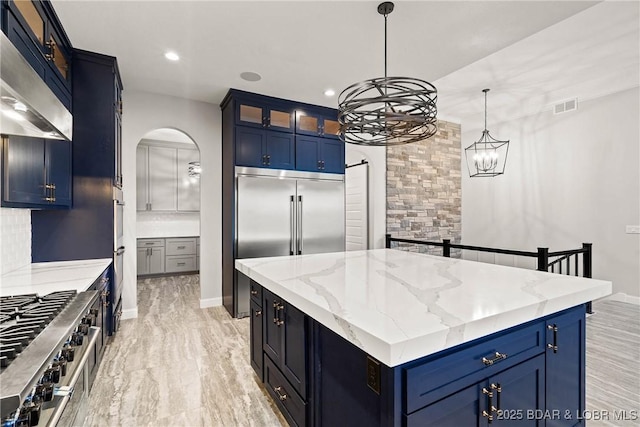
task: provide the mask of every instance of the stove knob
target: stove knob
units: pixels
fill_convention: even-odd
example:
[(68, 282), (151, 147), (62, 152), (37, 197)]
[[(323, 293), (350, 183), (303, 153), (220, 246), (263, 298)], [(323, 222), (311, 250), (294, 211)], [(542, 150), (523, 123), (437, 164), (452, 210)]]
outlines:
[(60, 382), (60, 367), (55, 365), (53, 365), (45, 371), (44, 376), (48, 378), (49, 382), (56, 383)]
[(30, 427), (37, 426), (39, 422), (41, 413), (41, 404), (39, 400), (37, 401), (32, 401), (25, 404), (24, 407), (30, 414)]
[(85, 325), (92, 326), (93, 324), (93, 320), (91, 316), (90, 315), (86, 315), (88, 316), (83, 317), (82, 322), (82, 324), (87, 324)]
[(31, 418), (31, 412), (24, 407), (22, 407), (21, 409), (20, 407), (20, 412), (18, 417), (15, 422), (15, 427), (30, 427), (31, 421), (30, 416)]
[(59, 366), (60, 368), (60, 374), (62, 377), (66, 376), (67, 364), (66, 359), (61, 354), (55, 362), (54, 361), (54, 366)]
[(36, 394), (39, 395), (42, 400), (43, 401), (48, 402), (46, 401), (51, 401), (53, 397), (53, 387), (54, 389), (53, 383), (49, 382), (47, 382), (42, 384), (38, 384), (36, 387)]
[(78, 332), (79, 332), (85, 335), (88, 335), (90, 326), (89, 324), (82, 322), (78, 327)]
[(73, 347), (67, 346), (63, 348), (62, 353), (65, 359), (69, 362), (73, 362), (74, 360), (75, 349)]
[(78, 332), (74, 333), (73, 333), (71, 341), (74, 345), (79, 346), (81, 346), (83, 343), (83, 339), (84, 335), (82, 333)]

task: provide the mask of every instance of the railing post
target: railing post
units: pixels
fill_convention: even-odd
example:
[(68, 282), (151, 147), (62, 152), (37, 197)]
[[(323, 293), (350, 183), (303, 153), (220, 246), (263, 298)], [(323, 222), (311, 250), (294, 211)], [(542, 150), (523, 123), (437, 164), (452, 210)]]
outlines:
[(451, 249), (450, 244), (451, 243), (450, 239), (443, 239), (443, 255), (444, 257), (448, 257), (452, 256), (450, 254)]
[(391, 248), (391, 235), (389, 234), (385, 234), (385, 247), (387, 248)]
[[(592, 243), (582, 243), (582, 248), (586, 251), (583, 254), (583, 277), (588, 278), (592, 278)], [(592, 302), (590, 300), (587, 304), (586, 309), (587, 313), (593, 314), (592, 306)]]
[(539, 247), (537, 250), (537, 270), (540, 271), (548, 271), (549, 249), (547, 248)]

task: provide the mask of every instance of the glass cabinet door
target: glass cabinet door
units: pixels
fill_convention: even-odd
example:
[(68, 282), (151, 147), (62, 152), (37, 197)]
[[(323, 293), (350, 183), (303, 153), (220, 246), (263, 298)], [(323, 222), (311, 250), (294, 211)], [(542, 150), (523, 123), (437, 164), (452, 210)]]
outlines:
[(22, 16), (27, 25), (35, 35), (41, 46), (43, 46), (45, 42), (45, 22), (41, 14), (36, 7), (32, 0), (13, 0), (16, 8)]
[(69, 60), (66, 53), (60, 48), (61, 43), (58, 39), (57, 41), (57, 37), (52, 31), (49, 35), (49, 39), (46, 43), (46, 47), (47, 47), (49, 51), (45, 56), (54, 66), (54, 67), (60, 74), (65, 81), (69, 81)]
[(327, 137), (338, 137), (340, 131), (340, 127), (337, 119), (326, 117), (321, 114), (316, 114), (298, 110), (296, 113), (296, 132), (302, 134)]
[(263, 106), (239, 101), (237, 109), (236, 123), (242, 125), (256, 127), (268, 128), (274, 130), (289, 132), (293, 132), (294, 122), (293, 118), (294, 116), (292, 111), (288, 111), (275, 107)]

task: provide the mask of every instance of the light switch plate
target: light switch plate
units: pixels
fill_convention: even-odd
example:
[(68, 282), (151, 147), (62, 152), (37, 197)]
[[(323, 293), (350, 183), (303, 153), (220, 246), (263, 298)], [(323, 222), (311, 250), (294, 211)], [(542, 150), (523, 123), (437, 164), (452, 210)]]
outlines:
[(627, 225), (626, 228), (626, 233), (629, 234), (640, 234), (640, 225)]

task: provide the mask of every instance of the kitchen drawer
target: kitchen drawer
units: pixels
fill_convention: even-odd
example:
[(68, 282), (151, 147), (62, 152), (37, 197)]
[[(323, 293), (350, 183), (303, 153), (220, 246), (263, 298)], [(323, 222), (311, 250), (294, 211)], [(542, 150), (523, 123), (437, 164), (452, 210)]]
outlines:
[(173, 239), (166, 239), (166, 253), (168, 256), (175, 255), (196, 255), (196, 238), (175, 238)]
[(260, 307), (262, 307), (262, 286), (260, 285), (256, 282), (252, 280), (250, 282), (250, 293), (251, 297), (256, 303)]
[[(406, 383), (406, 400), (405, 413), (409, 414), (435, 401), (464, 388), (482, 379), (495, 374), (514, 365), (545, 351), (545, 326), (544, 321), (538, 321), (523, 327), (517, 327), (491, 339), (479, 339), (452, 352), (447, 351), (447, 355), (420, 363), (412, 364), (403, 370), (403, 377)], [(506, 358), (496, 358), (496, 352), (506, 355)], [(494, 362), (484, 362), (483, 357)]]
[(159, 247), (164, 247), (165, 245), (165, 239), (138, 239), (137, 242), (137, 246), (138, 248)]
[(306, 404), (282, 374), (269, 357), (265, 355), (264, 360), (264, 383), (267, 391), (281, 411), (291, 426), (306, 426)]
[(175, 256), (166, 256), (165, 269), (166, 273), (196, 271), (196, 259), (195, 255), (187, 256)]

